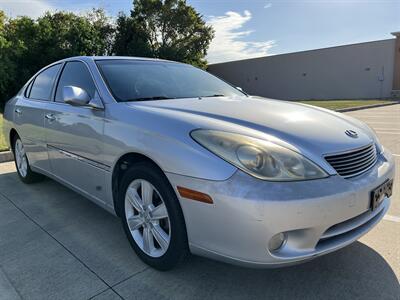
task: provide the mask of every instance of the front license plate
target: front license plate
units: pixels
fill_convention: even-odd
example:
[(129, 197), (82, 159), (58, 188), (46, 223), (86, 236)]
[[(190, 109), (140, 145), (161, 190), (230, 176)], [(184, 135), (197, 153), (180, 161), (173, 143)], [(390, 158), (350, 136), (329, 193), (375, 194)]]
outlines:
[(375, 210), (381, 203), (385, 197), (385, 196), (389, 197), (392, 195), (393, 183), (393, 178), (392, 180), (388, 180), (376, 188), (371, 192), (371, 210)]

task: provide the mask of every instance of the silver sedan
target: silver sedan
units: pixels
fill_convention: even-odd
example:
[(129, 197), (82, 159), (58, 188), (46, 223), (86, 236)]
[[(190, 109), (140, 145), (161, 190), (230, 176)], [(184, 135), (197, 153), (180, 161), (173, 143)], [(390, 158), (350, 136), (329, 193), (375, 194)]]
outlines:
[(169, 270), (191, 253), (246, 266), (263, 267), (283, 266), (305, 261), (341, 248), (355, 241), (375, 226), (389, 209), (394, 175), (394, 163), (391, 154), (381, 146), (374, 132), (360, 121), (335, 112), (306, 105), (250, 96), (206, 72), (185, 64), (167, 61), (125, 57), (75, 57), (56, 62), (42, 69), (27, 82), (17, 95), (8, 101), (5, 110), (5, 134), (13, 151), (18, 174), (23, 182), (32, 183), (46, 176), (62, 183), (120, 217), (128, 239), (134, 250), (143, 261), (160, 270)]

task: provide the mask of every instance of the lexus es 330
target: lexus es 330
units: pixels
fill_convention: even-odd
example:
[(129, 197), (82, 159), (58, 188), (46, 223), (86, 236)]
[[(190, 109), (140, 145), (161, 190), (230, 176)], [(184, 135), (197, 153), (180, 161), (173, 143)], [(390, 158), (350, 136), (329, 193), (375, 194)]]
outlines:
[(161, 270), (170, 269), (190, 253), (248, 266), (263, 267), (283, 266), (307, 260), (343, 247), (355, 241), (376, 225), (388, 210), (394, 177), (394, 164), (391, 154), (381, 146), (374, 132), (359, 120), (331, 111), (301, 104), (249, 96), (243, 92), (206, 72), (185, 64), (166, 61), (124, 57), (75, 57), (56, 62), (42, 69), (26, 83), (19, 93), (8, 102), (5, 109), (5, 134), (13, 151), (19, 178), (26, 183), (36, 182), (45, 175), (69, 187), (120, 217), (128, 239), (137, 255), (146, 263)]

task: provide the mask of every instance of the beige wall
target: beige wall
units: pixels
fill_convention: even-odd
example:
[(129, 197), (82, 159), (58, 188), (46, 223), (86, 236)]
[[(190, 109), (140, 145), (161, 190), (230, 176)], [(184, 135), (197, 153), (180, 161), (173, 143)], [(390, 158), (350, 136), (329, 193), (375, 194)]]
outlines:
[(271, 56), (260, 58), (210, 65), (208, 71), (242, 88), (250, 94), (279, 99), (346, 99), (379, 98), (390, 97), (393, 85), (394, 62), (395, 52), (395, 39), (384, 40), (295, 53)]

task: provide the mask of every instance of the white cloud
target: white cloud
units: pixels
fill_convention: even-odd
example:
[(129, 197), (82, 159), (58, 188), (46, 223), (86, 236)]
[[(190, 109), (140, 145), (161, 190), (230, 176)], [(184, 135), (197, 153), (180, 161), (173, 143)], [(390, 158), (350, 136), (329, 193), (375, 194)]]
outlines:
[(53, 11), (56, 9), (46, 1), (42, 0), (0, 0), (0, 10), (3, 10), (7, 16), (11, 17), (24, 16), (28, 16), (34, 18), (40, 17), (47, 11)]
[(268, 41), (244, 41), (242, 38), (250, 35), (253, 31), (249, 30), (245, 31), (240, 29), (252, 18), (250, 11), (245, 10), (243, 14), (231, 11), (226, 12), (224, 16), (212, 16), (207, 23), (213, 26), (215, 33), (215, 37), (211, 43), (207, 57), (209, 63), (214, 63), (226, 61), (244, 59), (269, 55), (268, 52), (272, 46), (276, 43), (272, 40)]
[(272, 3), (266, 3), (264, 6), (265, 9), (269, 9), (268, 8), (272, 7)]

